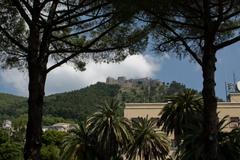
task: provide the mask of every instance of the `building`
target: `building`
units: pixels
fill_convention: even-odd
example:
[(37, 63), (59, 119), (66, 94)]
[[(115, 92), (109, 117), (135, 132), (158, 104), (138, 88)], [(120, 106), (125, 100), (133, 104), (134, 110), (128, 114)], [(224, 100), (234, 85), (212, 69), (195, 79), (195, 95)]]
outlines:
[(9, 120), (4, 120), (2, 124), (2, 128), (5, 129), (11, 130), (12, 128), (12, 122)]
[(158, 80), (154, 80), (150, 78), (146, 77), (147, 78), (131, 79), (126, 79), (126, 77), (122, 76), (115, 79), (111, 77), (107, 77), (106, 82), (106, 84), (116, 84), (121, 86), (122, 87), (128, 87), (126, 88), (136, 87), (140, 85), (143, 86), (156, 87), (157, 85), (161, 85), (162, 83), (162, 82)]
[[(240, 127), (240, 93), (230, 93), (229, 98), (230, 96), (230, 102), (218, 102), (218, 106), (217, 110), (219, 113), (218, 115), (220, 119), (226, 116), (229, 116), (228, 119), (229, 124), (226, 126), (225, 131), (231, 131), (233, 128)], [(124, 113), (124, 117), (128, 118), (129, 119), (133, 119), (139, 117), (144, 117), (148, 116), (150, 118), (159, 118), (159, 114), (167, 103), (126, 103), (125, 106)], [(172, 135), (170, 138), (172, 139)]]
[(64, 123), (57, 123), (55, 124), (51, 125), (53, 126), (43, 126), (42, 128), (43, 132), (47, 131), (48, 130), (54, 130), (58, 131), (67, 132), (73, 129), (76, 129), (78, 126), (76, 124)]

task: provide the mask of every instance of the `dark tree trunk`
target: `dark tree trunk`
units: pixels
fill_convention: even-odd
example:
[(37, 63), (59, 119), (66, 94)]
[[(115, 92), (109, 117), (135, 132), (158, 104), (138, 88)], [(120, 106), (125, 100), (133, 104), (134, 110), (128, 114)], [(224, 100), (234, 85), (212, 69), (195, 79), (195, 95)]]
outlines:
[(40, 160), (41, 139), (42, 133), (42, 113), (44, 94), (44, 90), (46, 78), (46, 67), (42, 67), (42, 65), (40, 64), (33, 64), (29, 63), (29, 92), (28, 107), (29, 105), (28, 114), (28, 119), (26, 137), (26, 141), (24, 151), (24, 159), (27, 160), (31, 159), (36, 160)]
[(150, 160), (149, 155), (147, 154), (145, 155), (144, 156), (144, 160)]
[(217, 158), (217, 143), (218, 145), (217, 136), (217, 132), (218, 134), (217, 127), (218, 122), (217, 113), (217, 101), (215, 95), (215, 73), (216, 67), (215, 65), (217, 60), (216, 59), (216, 51), (215, 51), (213, 46), (209, 43), (205, 46), (204, 51), (203, 58), (202, 62), (203, 62), (202, 68), (203, 74), (203, 91), (202, 91), (204, 102), (204, 135), (205, 143), (205, 151), (206, 155), (205, 159), (208, 160), (216, 160)]
[[(40, 30), (37, 24), (38, 23), (39, 11), (38, 12), (39, 5), (39, 1), (34, 1), (35, 8), (31, 27), (30, 28), (30, 35), (28, 41), (28, 56), (27, 58), (28, 64), (29, 82), (28, 91), (29, 89), (28, 108), (28, 119), (26, 135), (26, 140), (24, 148), (24, 159), (27, 160), (31, 159), (36, 160), (40, 160), (41, 139), (42, 133), (42, 119), (43, 101), (45, 93), (45, 85), (47, 73), (47, 64), (48, 58), (46, 54), (43, 49), (41, 53), (40, 40)], [(44, 48), (47, 49), (48, 45)]]

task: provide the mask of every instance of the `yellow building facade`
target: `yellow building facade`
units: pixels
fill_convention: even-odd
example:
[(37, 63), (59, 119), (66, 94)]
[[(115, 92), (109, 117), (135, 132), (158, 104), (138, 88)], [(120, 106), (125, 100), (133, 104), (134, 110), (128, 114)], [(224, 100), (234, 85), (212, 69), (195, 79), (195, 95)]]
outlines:
[[(219, 115), (219, 119), (221, 119), (225, 116), (229, 116), (228, 121), (231, 122), (225, 129), (225, 131), (227, 131), (231, 130), (236, 127), (240, 126), (240, 93), (233, 93), (229, 95), (230, 97), (230, 102), (219, 102), (218, 104), (217, 111), (219, 112), (218, 117)], [(157, 118), (159, 117), (159, 113), (161, 112), (163, 108), (166, 103), (126, 103), (125, 106), (124, 113), (124, 117), (125, 117), (129, 119), (140, 117), (144, 117), (148, 116), (150, 118)]]

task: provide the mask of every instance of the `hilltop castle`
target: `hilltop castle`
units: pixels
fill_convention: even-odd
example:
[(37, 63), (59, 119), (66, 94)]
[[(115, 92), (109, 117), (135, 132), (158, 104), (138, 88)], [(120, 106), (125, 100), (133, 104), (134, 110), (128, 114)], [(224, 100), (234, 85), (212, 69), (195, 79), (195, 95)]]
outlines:
[(123, 87), (133, 87), (141, 85), (144, 86), (149, 86), (153, 87), (159, 85), (163, 84), (162, 83), (161, 81), (157, 80), (152, 80), (151, 78), (145, 77), (147, 78), (133, 79), (126, 79), (126, 77), (122, 76), (115, 79), (111, 77), (107, 77), (106, 82), (106, 84), (115, 84), (119, 85)]

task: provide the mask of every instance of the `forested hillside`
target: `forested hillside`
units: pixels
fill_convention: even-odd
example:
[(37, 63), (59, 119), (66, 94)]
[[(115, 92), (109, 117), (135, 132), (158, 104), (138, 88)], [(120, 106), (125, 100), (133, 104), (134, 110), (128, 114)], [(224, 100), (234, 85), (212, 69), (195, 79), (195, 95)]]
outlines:
[[(153, 87), (151, 86), (145, 86), (140, 84), (134, 87), (121, 87), (118, 85), (111, 85), (100, 82), (82, 89), (69, 92), (61, 93), (52, 95), (45, 97), (44, 110), (44, 115), (55, 117), (61, 117), (66, 119), (83, 120), (89, 115), (97, 110), (99, 105), (103, 104), (107, 100), (113, 98), (118, 98), (123, 105), (126, 102), (136, 103), (145, 102), (145, 103), (152, 102), (164, 102), (167, 96), (179, 93), (186, 89), (185, 85), (172, 81), (174, 82), (168, 83), (164, 83)], [(12, 118), (17, 117), (27, 112), (26, 98), (5, 94), (0, 94), (0, 113), (1, 119)]]
[(23, 97), (16, 96), (8, 94), (0, 93), (0, 122), (3, 119), (14, 117), (16, 117), (22, 114), (27, 112), (27, 98)]
[(120, 89), (117, 96), (120, 101), (131, 103), (153, 103), (162, 102), (166, 101), (166, 97), (182, 92), (186, 89), (185, 85), (182, 84), (175, 81), (174, 81), (170, 83), (165, 83), (152, 86), (147, 86), (141, 85), (141, 84), (135, 87), (130, 88), (124, 87), (120, 88)]
[(45, 114), (49, 114), (55, 116), (57, 116), (70, 119), (84, 119), (84, 118), (97, 110), (98, 105), (102, 104), (106, 100), (116, 96), (117, 95), (120, 88), (118, 85), (107, 85), (104, 83), (98, 83), (79, 90), (58, 94), (53, 95), (46, 97), (45, 101), (44, 110)]

